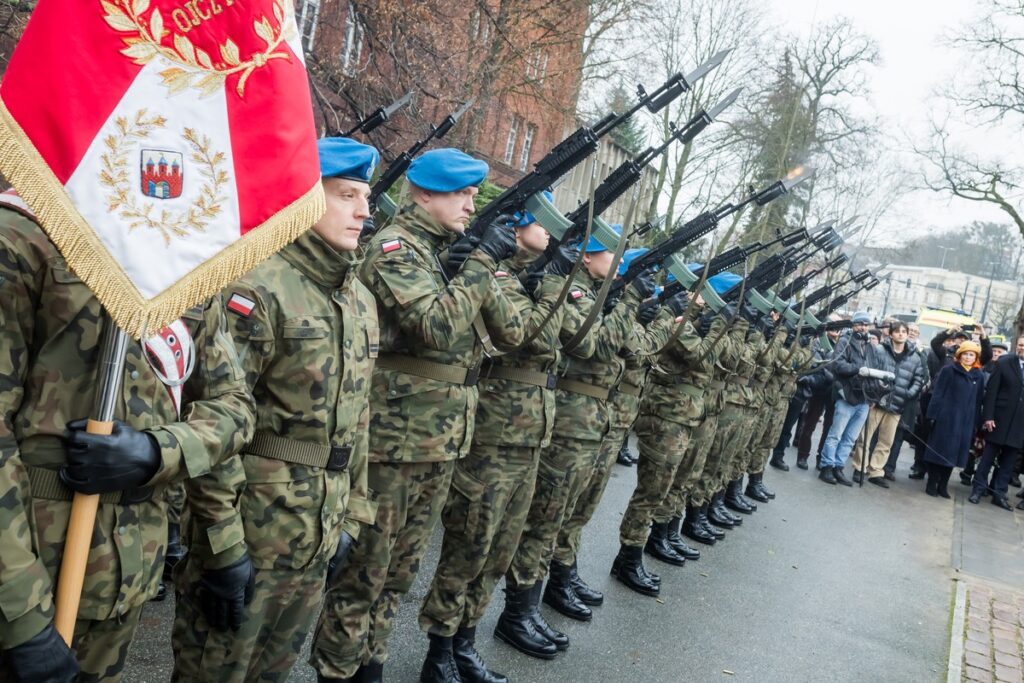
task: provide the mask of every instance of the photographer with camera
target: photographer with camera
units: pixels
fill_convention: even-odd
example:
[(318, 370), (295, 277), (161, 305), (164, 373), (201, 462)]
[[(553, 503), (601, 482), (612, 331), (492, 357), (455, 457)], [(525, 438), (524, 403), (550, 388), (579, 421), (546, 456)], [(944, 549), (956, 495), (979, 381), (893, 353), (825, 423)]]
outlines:
[(841, 337), (832, 358), (830, 369), (835, 378), (839, 396), (836, 401), (834, 420), (822, 451), (820, 479), (827, 484), (853, 486), (852, 482), (844, 474), (845, 463), (869, 413), (871, 402), (881, 400), (882, 394), (881, 379), (866, 371), (878, 370), (883, 364), (878, 347), (869, 343), (867, 331), (872, 318), (865, 311), (857, 311), (852, 318), (853, 326), (851, 332)]
[[(881, 364), (879, 369), (894, 374), (892, 389), (878, 403), (871, 406), (868, 417), (866, 434), (869, 441), (877, 429), (878, 439), (871, 453), (866, 472), (869, 482), (883, 488), (889, 488), (884, 469), (904, 409), (918, 397), (926, 382), (926, 371), (920, 355), (914, 352), (913, 347), (908, 344), (908, 326), (899, 321), (890, 324), (888, 337), (876, 348)], [(854, 481), (860, 482), (865, 446), (862, 434), (853, 450)]]

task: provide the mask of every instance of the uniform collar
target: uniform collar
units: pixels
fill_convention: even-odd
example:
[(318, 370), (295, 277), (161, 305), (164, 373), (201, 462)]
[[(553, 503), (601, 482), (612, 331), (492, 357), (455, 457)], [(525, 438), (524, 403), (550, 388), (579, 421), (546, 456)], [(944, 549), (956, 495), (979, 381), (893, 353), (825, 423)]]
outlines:
[(455, 241), (461, 235), (448, 229), (442, 225), (421, 207), (413, 202), (402, 209), (398, 219), (402, 227), (417, 235), (427, 238), (430, 242), (440, 245), (446, 245)]
[(339, 252), (332, 247), (311, 228), (293, 242), (282, 249), (280, 253), (285, 260), (305, 275), (320, 284), (330, 287), (337, 287), (341, 286), (349, 269), (360, 261), (360, 252)]

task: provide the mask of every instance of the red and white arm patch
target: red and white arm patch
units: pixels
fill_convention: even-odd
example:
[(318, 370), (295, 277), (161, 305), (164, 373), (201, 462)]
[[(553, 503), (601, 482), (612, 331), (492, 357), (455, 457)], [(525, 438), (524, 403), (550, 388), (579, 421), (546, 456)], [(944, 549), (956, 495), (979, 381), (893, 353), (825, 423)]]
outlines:
[(249, 317), (256, 305), (254, 301), (238, 293), (233, 293), (229, 298), (226, 305), (227, 309), (243, 317)]
[(572, 300), (575, 301), (583, 297), (584, 293), (580, 290), (572, 290), (569, 295)]
[(497, 277), (509, 277), (509, 273), (505, 271), (497, 270), (499, 271), (495, 271), (494, 276)]
[(403, 245), (400, 239), (395, 239), (387, 241), (381, 243), (381, 249), (384, 254), (390, 253), (401, 249)]

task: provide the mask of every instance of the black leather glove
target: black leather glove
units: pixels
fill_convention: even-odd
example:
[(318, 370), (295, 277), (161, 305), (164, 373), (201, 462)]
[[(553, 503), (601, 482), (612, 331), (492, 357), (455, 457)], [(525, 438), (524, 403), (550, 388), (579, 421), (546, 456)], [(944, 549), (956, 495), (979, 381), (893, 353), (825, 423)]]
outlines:
[(3, 659), (7, 665), (8, 671), (17, 683), (74, 683), (77, 679), (80, 669), (73, 653), (55, 629), (51, 622), (37, 635), (20, 645), (3, 651)]
[(524, 288), (532, 295), (535, 296), (546, 273), (543, 269), (539, 270), (531, 270), (527, 271), (523, 284)]
[(340, 537), (338, 546), (334, 555), (328, 563), (327, 576), (327, 583), (328, 587), (332, 584), (340, 574), (347, 562), (348, 557), (352, 548), (355, 543), (355, 539), (349, 534), (343, 530)]
[(373, 234), (376, 230), (375, 223), (372, 216), (364, 219), (362, 229), (360, 235), (360, 239), (365, 238)]
[(197, 588), (198, 598), (208, 623), (212, 628), (222, 631), (229, 629), (235, 632), (239, 629), (244, 618), (244, 606), (252, 602), (255, 584), (254, 570), (249, 556), (246, 554), (234, 563), (223, 568), (203, 571)]
[(688, 298), (686, 292), (679, 292), (668, 300), (666, 304), (674, 315), (678, 316), (683, 314), (687, 307), (688, 303)]
[(579, 252), (578, 246), (563, 244), (559, 246), (556, 256), (547, 263), (547, 270), (549, 273), (563, 277), (567, 277), (570, 273), (578, 258)]
[(633, 287), (639, 294), (642, 300), (649, 298), (654, 294), (655, 288), (653, 274), (648, 271), (644, 271), (634, 278), (631, 283)]
[(639, 305), (636, 317), (637, 321), (645, 327), (654, 320), (658, 312), (659, 304), (656, 299), (648, 299), (650, 300), (645, 300)]
[(717, 316), (717, 314), (710, 310), (704, 312), (701, 316), (697, 328), (698, 334), (702, 337), (706, 337), (710, 332), (713, 321)]
[(495, 262), (499, 262), (515, 255), (517, 250), (515, 235), (515, 228), (499, 220), (491, 224), (483, 235), (477, 248), (491, 257)]
[(455, 241), (449, 248), (447, 258), (447, 265), (450, 273), (454, 273), (458, 272), (468, 257), (479, 245), (479, 238), (474, 236), (464, 235)]
[(86, 494), (99, 494), (136, 488), (148, 482), (158, 471), (161, 463), (160, 451), (154, 437), (131, 427), (118, 420), (114, 421), (113, 430), (110, 435), (91, 434), (85, 431), (87, 420), (81, 419), (67, 423), (68, 434), (64, 443), (68, 462), (60, 471), (60, 478), (64, 484), (75, 491)]

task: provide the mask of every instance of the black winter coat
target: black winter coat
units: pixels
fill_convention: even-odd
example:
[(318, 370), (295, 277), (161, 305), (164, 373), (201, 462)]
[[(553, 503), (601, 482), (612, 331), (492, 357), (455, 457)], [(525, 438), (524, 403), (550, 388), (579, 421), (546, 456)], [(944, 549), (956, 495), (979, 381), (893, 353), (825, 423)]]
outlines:
[(879, 368), (882, 362), (878, 347), (873, 346), (867, 339), (867, 334), (862, 339), (849, 332), (841, 337), (836, 346), (830, 366), (830, 371), (834, 376), (841, 396), (849, 405), (859, 405), (880, 398), (878, 391), (869, 391), (870, 395), (865, 394), (865, 388), (877, 389), (880, 385), (877, 379), (859, 377), (860, 367)]
[(966, 467), (969, 449), (980, 418), (984, 383), (982, 371), (976, 367), (967, 372), (958, 364), (944, 366), (934, 381), (931, 398), (927, 410), (927, 417), (933, 424), (924, 457), (927, 462), (961, 468)]
[(986, 441), (1019, 449), (1024, 448), (1024, 382), (1021, 374), (1019, 357), (1014, 354), (1007, 354), (995, 362), (986, 390), (982, 412), (982, 422), (993, 419), (996, 424), (995, 429), (986, 435)]
[(876, 348), (881, 364), (881, 369), (894, 373), (896, 378), (891, 391), (877, 404), (879, 408), (893, 414), (902, 414), (907, 406), (917, 400), (926, 382), (927, 373), (919, 353), (910, 345), (905, 346), (904, 352), (897, 357), (890, 340), (886, 339)]

